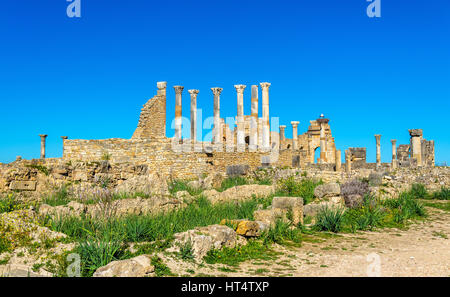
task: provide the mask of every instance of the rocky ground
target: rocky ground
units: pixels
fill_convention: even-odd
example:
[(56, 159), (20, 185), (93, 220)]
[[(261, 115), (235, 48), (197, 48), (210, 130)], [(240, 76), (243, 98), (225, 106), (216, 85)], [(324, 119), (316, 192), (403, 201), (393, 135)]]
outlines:
[[(73, 173), (46, 169), (36, 167), (10, 168), (2, 173), (4, 186), (13, 185), (14, 178), (31, 178), (36, 184), (36, 192), (4, 191), (0, 205), (0, 276), (64, 276), (67, 268), (64, 258), (76, 251), (79, 244), (78, 239), (56, 231), (50, 222), (63, 217), (89, 217), (96, 221), (132, 216), (142, 217), (189, 209), (202, 197), (212, 206), (220, 209), (224, 204), (237, 205), (259, 198), (257, 207), (250, 213), (252, 220), (221, 217), (211, 225), (194, 226), (191, 230), (184, 229), (174, 235), (170, 248), (141, 253), (138, 246), (152, 243), (128, 243), (129, 256), (97, 268), (92, 276), (329, 276), (450, 276), (450, 258), (449, 242), (450, 230), (449, 200), (423, 200), (428, 216), (419, 219), (409, 220), (406, 228), (378, 228), (374, 231), (341, 232), (335, 233), (312, 230), (317, 214), (324, 206), (332, 208), (359, 209), (363, 204), (364, 193), (370, 193), (380, 201), (393, 198), (420, 182), (429, 193), (450, 187), (450, 168), (427, 168), (401, 169), (391, 172), (376, 172), (369, 170), (354, 171), (350, 174), (332, 171), (289, 169), (266, 169), (243, 175), (244, 183), (234, 186), (228, 183), (243, 180), (226, 178), (222, 174), (212, 173), (195, 180), (179, 182), (169, 181), (156, 174), (144, 173), (122, 180), (97, 179), (92, 172), (93, 180), (66, 181)], [(290, 229), (301, 234), (301, 243), (288, 240), (282, 244), (273, 243), (270, 249), (261, 251), (261, 255), (237, 264), (208, 264), (204, 257), (210, 252), (230, 249), (232, 253), (240, 253), (239, 248), (257, 240), (267, 231), (273, 229), (279, 219), (291, 225)], [(8, 206), (7, 199), (18, 199), (22, 201), (17, 210)], [(363, 190), (355, 190), (350, 184), (355, 180), (365, 185)], [(100, 172), (108, 166), (104, 162), (94, 169)], [(390, 215), (394, 215), (397, 209), (386, 210)], [(67, 194), (64, 184), (70, 185)], [(306, 228), (300, 232), (300, 224)], [(184, 254), (189, 254), (188, 258), (180, 257)]]
[[(358, 277), (375, 276), (396, 277), (429, 276), (450, 277), (450, 269), (450, 212), (428, 207), (429, 216), (427, 220), (412, 224), (406, 229), (386, 229), (369, 232), (359, 232), (355, 234), (342, 234), (326, 236), (314, 235), (305, 237), (301, 247), (289, 247), (278, 245), (273, 249), (282, 254), (269, 261), (262, 260), (243, 262), (238, 268), (221, 265), (198, 265), (177, 260), (172, 257), (164, 257), (166, 262), (173, 272), (179, 275), (246, 277), (261, 276), (277, 277), (282, 276), (291, 277), (328, 276), (335, 277), (340, 276), (345, 277), (354, 276)], [(379, 273), (374, 269), (377, 257), (379, 259), (380, 267)]]

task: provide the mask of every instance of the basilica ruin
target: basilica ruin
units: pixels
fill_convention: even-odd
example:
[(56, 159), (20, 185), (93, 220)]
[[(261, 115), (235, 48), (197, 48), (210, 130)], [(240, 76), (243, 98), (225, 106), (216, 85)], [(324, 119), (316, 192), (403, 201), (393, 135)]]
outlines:
[[(366, 163), (366, 148), (346, 148), (345, 153), (345, 161), (341, 159), (341, 150), (336, 148), (328, 119), (321, 115), (318, 119), (310, 121), (307, 131), (303, 135), (298, 133), (299, 121), (291, 121), (293, 135), (289, 139), (285, 134), (286, 125), (279, 125), (279, 132), (270, 131), (275, 125), (270, 121), (269, 104), (269, 94), (270, 82), (251, 86), (251, 115), (244, 115), (244, 99), (245, 85), (236, 85), (237, 101), (237, 113), (234, 130), (230, 128), (230, 124), (220, 115), (220, 96), (223, 88), (212, 88), (214, 107), (214, 117), (211, 142), (202, 141), (197, 135), (197, 96), (200, 90), (189, 90), (191, 107), (190, 112), (190, 137), (182, 138), (182, 103), (184, 87), (175, 85), (175, 133), (173, 138), (166, 137), (166, 126), (167, 82), (158, 82), (156, 95), (143, 106), (137, 127), (131, 139), (78, 140), (63, 136), (63, 159), (77, 161), (93, 161), (105, 159), (112, 163), (138, 163), (148, 165), (149, 169), (185, 178), (199, 175), (212, 170), (226, 172), (227, 167), (235, 165), (245, 165), (252, 169), (267, 166), (300, 168), (315, 167), (325, 170), (345, 171), (349, 172), (353, 169), (362, 168), (378, 169), (417, 166), (434, 166), (434, 141), (425, 140), (421, 129), (409, 129), (411, 140), (409, 144), (396, 145), (396, 140), (392, 140), (392, 163), (381, 163), (380, 135), (375, 135), (376, 151), (376, 163)], [(45, 140), (48, 135), (41, 135), (41, 159), (45, 158)], [(262, 116), (258, 115), (260, 90), (262, 94)], [(315, 161), (315, 152), (320, 148), (320, 157)]]

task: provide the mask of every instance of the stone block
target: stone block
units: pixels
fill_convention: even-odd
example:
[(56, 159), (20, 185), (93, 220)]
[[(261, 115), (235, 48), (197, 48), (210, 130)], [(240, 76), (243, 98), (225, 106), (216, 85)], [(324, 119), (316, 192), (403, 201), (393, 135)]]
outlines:
[(36, 189), (37, 182), (35, 181), (11, 181), (10, 186), (9, 185), (10, 190), (16, 190), (31, 191), (35, 191)]

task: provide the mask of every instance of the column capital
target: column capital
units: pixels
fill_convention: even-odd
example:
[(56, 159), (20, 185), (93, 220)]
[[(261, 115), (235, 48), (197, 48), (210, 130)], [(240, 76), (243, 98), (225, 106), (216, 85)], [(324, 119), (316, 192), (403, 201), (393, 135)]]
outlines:
[(291, 125), (294, 127), (296, 127), (301, 123), (298, 121), (291, 121)]
[(396, 139), (392, 139), (391, 142), (392, 144), (396, 144), (397, 140)]
[(423, 130), (421, 129), (411, 129), (409, 130), (408, 130), (411, 137), (418, 137), (423, 136)]
[(374, 135), (377, 141), (379, 141), (381, 137), (381, 135), (380, 134), (376, 134)]
[(238, 93), (242, 94), (244, 91), (246, 87), (246, 85), (237, 85), (233, 86), (236, 88), (237, 93)]
[(184, 88), (183, 86), (175, 86), (173, 87), (175, 90), (176, 94), (181, 94), (183, 92)]
[(167, 87), (167, 82), (163, 81), (165, 82), (157, 82), (157, 88), (160, 90), (166, 89)]
[(196, 95), (195, 96), (199, 93), (199, 90), (196, 89), (192, 89), (187, 91), (192, 95)]
[(62, 136), (60, 137), (64, 140), (67, 140), (68, 138), (68, 136)]
[(39, 135), (41, 138), (45, 138), (49, 135), (44, 134), (40, 134)]
[(271, 83), (265, 82), (261, 83), (260, 84), (262, 89), (264, 90), (268, 89), (271, 85)]
[(286, 125), (279, 125), (279, 128), (282, 129), (282, 128), (285, 129), (286, 127)]
[(211, 88), (212, 91), (214, 95), (220, 95), (223, 90), (224, 89), (219, 87), (218, 87)]

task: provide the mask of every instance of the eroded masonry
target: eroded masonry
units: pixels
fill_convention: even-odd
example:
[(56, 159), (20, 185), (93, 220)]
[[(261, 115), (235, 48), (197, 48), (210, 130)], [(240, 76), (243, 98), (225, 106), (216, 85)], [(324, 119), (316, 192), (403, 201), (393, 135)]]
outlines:
[[(325, 170), (348, 171), (358, 168), (391, 168), (415, 166), (434, 166), (434, 141), (425, 140), (421, 129), (409, 129), (411, 140), (409, 144), (396, 145), (396, 140), (392, 140), (392, 163), (381, 163), (380, 135), (375, 135), (376, 151), (376, 163), (366, 163), (366, 148), (349, 148), (345, 150), (345, 160), (341, 160), (341, 150), (337, 150), (330, 126), (330, 120), (322, 116), (315, 120), (310, 121), (307, 131), (303, 134), (298, 134), (300, 121), (291, 121), (293, 135), (289, 139), (285, 134), (286, 125), (279, 125), (279, 132), (271, 131), (271, 123), (269, 111), (269, 96), (270, 82), (251, 86), (251, 115), (244, 115), (244, 99), (245, 85), (236, 85), (237, 105), (236, 127), (232, 130), (220, 113), (220, 96), (223, 88), (211, 88), (214, 107), (214, 117), (211, 142), (205, 142), (197, 138), (197, 96), (200, 90), (188, 90), (191, 104), (190, 117), (190, 137), (182, 139), (182, 103), (184, 87), (175, 85), (175, 135), (171, 138), (166, 137), (166, 126), (167, 82), (158, 82), (156, 95), (143, 106), (137, 127), (131, 139), (79, 140), (63, 137), (63, 159), (67, 161), (95, 161), (105, 159), (112, 163), (134, 163), (145, 164), (152, 170), (178, 177), (188, 178), (212, 171), (226, 172), (228, 166), (243, 165), (253, 169), (263, 166), (272, 166), (302, 168), (310, 166), (321, 168)], [(45, 143), (46, 135), (41, 135), (42, 142), (41, 151), (41, 158), (45, 158)], [(262, 116), (258, 114), (261, 92)], [(320, 148), (320, 157), (315, 161), (315, 154)]]

